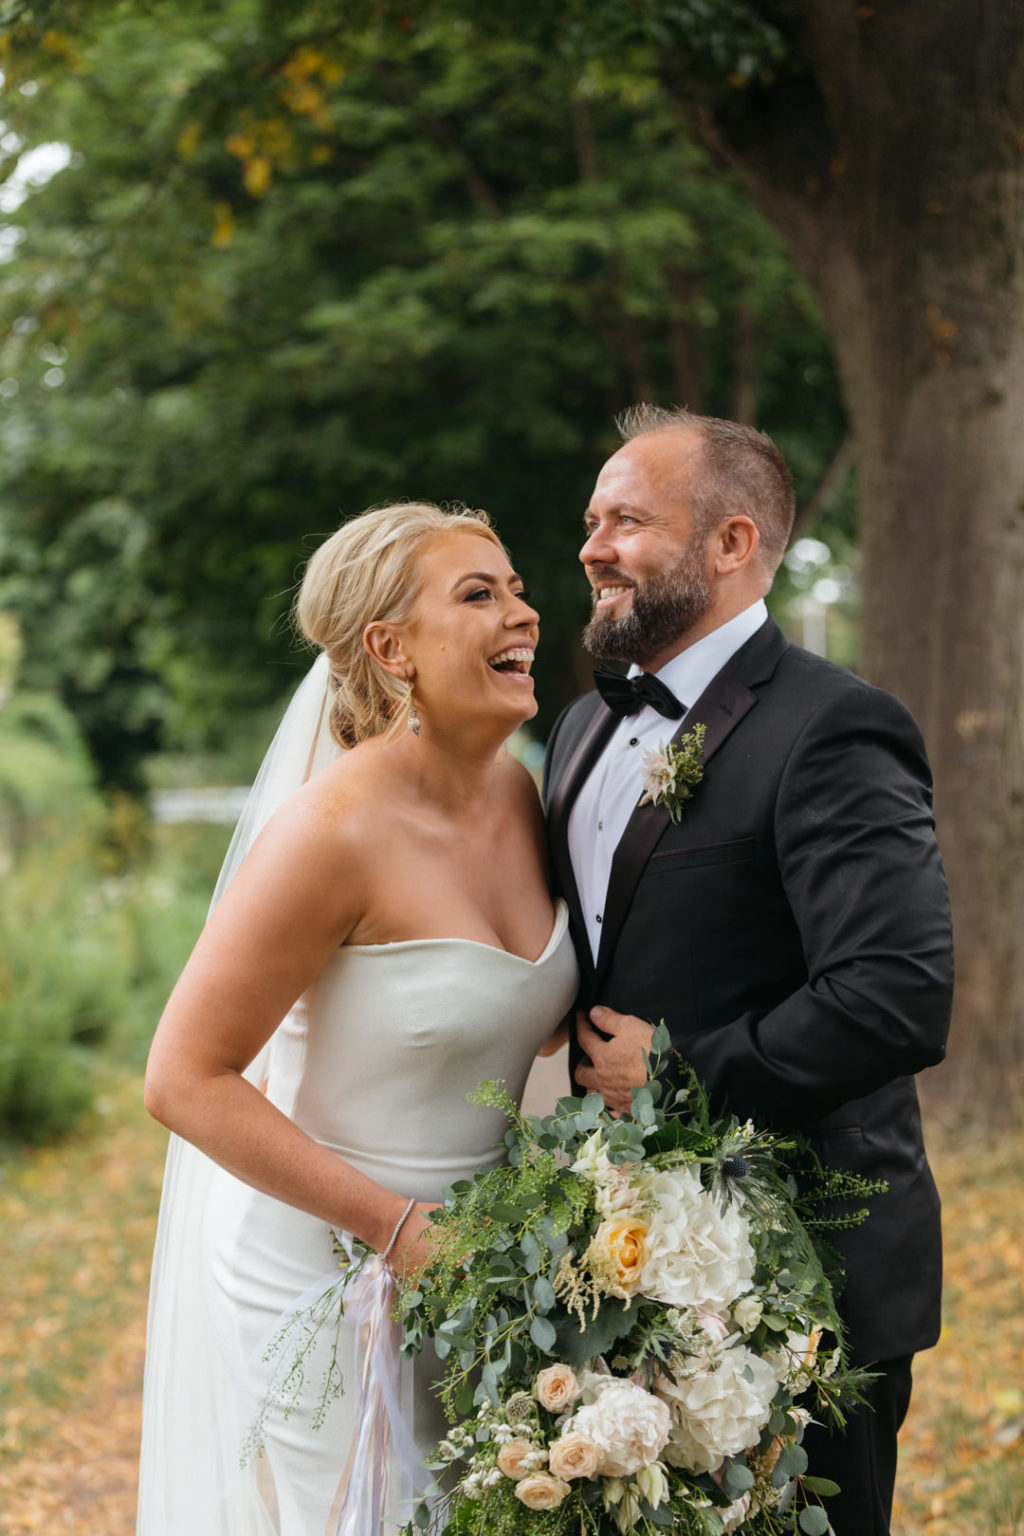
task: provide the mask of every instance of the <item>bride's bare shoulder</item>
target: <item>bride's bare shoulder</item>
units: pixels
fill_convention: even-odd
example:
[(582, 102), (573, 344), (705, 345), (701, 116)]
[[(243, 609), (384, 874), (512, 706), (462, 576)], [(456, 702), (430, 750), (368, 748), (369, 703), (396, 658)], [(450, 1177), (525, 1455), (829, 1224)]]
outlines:
[(366, 839), (380, 833), (382, 807), (387, 805), (389, 792), (380, 772), (372, 745), (368, 743), (345, 753), (328, 765), (289, 799), (277, 814), (283, 830), (304, 844), (312, 841), (323, 846), (324, 851), (348, 856)]

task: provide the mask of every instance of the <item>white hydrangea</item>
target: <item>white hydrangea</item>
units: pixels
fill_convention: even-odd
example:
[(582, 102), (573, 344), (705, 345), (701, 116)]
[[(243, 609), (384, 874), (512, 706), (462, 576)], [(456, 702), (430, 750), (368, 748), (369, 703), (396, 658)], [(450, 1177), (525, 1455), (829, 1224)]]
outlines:
[(672, 1425), (672, 1416), (665, 1402), (633, 1382), (617, 1378), (606, 1378), (592, 1401), (578, 1408), (563, 1429), (563, 1435), (575, 1430), (593, 1443), (598, 1453), (598, 1471), (603, 1476), (628, 1477), (659, 1458), (668, 1438)]
[(643, 1270), (639, 1287), (643, 1294), (676, 1307), (691, 1307), (700, 1312), (725, 1313), (739, 1296), (749, 1290), (756, 1266), (747, 1221), (734, 1205), (724, 1205), (701, 1185), (699, 1171), (692, 1167), (657, 1172), (648, 1179), (649, 1196), (654, 1203), (649, 1219), (648, 1246), (650, 1255)]
[(682, 1379), (660, 1378), (657, 1390), (671, 1408), (672, 1426), (663, 1457), (670, 1464), (695, 1473), (718, 1471), (725, 1459), (755, 1445), (770, 1414), (771, 1403), (779, 1384), (772, 1366), (741, 1344), (725, 1350), (716, 1368)]

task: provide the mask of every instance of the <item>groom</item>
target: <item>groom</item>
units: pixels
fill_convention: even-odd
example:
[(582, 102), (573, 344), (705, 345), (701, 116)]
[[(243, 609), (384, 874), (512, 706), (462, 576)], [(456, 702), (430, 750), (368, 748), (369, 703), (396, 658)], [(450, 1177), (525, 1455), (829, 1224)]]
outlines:
[[(594, 597), (584, 642), (595, 656), (630, 663), (635, 685), (611, 675), (562, 713), (549, 740), (545, 786), (554, 866), (569, 908), (584, 980), (570, 1058), (575, 1083), (622, 1111), (645, 1076), (643, 1052), (659, 1019), (718, 1104), (763, 1124), (808, 1132), (826, 1164), (889, 1181), (864, 1226), (838, 1236), (848, 1279), (840, 1302), (853, 1359), (878, 1371), (869, 1410), (853, 1412), (842, 1435), (811, 1426), (804, 1438), (814, 1472), (841, 1484), (827, 1509), (837, 1536), (888, 1536), (899, 1428), (910, 1400), (912, 1354), (938, 1338), (941, 1261), (938, 1196), (925, 1158), (913, 1073), (942, 1059), (949, 1020), (952, 967), (948, 899), (932, 821), (929, 771), (918, 727), (901, 703), (850, 673), (788, 643), (763, 604), (792, 529), (793, 499), (788, 467), (769, 438), (737, 423), (641, 406), (623, 419), (624, 446), (603, 466), (587, 514), (582, 560)], [(704, 725), (703, 774), (676, 825), (664, 806), (639, 805), (645, 752), (698, 724)]]

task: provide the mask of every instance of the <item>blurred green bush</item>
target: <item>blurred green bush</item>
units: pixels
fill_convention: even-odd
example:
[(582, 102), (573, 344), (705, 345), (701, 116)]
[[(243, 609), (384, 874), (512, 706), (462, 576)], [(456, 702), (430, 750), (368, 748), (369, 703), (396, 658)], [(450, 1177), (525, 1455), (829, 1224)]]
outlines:
[(88, 757), (73, 719), (53, 696), (14, 692), (0, 707), (0, 1143), (44, 1143), (73, 1129), (110, 1073), (141, 1067), (158, 1015), (203, 921), (215, 871), (228, 836), (225, 828), (152, 827), (143, 806), (123, 795), (105, 799), (95, 789)]

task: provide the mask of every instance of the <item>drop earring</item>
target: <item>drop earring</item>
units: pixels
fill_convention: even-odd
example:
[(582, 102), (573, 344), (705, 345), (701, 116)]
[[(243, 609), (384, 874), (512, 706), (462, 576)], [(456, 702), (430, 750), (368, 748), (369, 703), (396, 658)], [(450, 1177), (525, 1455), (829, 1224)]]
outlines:
[(409, 689), (409, 696), (407, 720), (409, 728), (416, 737), (419, 737), (421, 729), (421, 722), (417, 712), (411, 684), (410, 682)]

